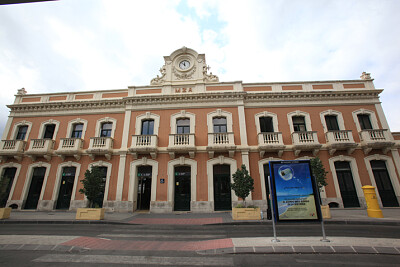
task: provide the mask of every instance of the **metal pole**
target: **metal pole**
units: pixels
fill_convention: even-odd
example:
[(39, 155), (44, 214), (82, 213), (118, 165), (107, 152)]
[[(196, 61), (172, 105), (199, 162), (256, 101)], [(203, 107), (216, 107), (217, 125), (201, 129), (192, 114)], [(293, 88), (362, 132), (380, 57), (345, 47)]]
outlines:
[[(274, 239), (270, 240), (274, 243), (280, 242), (279, 238), (278, 240), (277, 238), (275, 224), (275, 220), (274, 207), (272, 202), (271, 209), (272, 219), (273, 229)], [(271, 188), (270, 176), (268, 176), (269, 195), (266, 197), (268, 197), (267, 201), (270, 201), (270, 196), (272, 191), (271, 190), (272, 186)]]
[[(326, 238), (325, 230), (324, 227), (324, 223), (322, 215), (321, 208), (320, 209), (320, 205), (319, 207), (321, 216), (321, 222), (322, 232), (323, 238), (319, 241), (326, 242), (330, 242), (330, 240)], [(317, 200), (318, 204), (321, 205), (321, 202), (319, 194), (319, 188), (317, 188), (318, 191), (316, 195), (317, 195)]]

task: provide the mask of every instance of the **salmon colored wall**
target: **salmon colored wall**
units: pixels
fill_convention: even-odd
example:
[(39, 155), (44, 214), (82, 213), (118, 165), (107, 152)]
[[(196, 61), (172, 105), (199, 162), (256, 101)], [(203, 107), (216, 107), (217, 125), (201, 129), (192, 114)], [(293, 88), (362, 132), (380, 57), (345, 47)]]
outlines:
[(333, 85), (331, 84), (323, 84), (321, 85), (312, 85), (312, 88), (315, 89), (333, 89)]
[(67, 96), (53, 96), (49, 98), (49, 101), (55, 101), (66, 100), (67, 98)]
[(365, 88), (365, 84), (363, 83), (359, 83), (357, 84), (343, 84), (344, 89), (360, 88)]
[(23, 100), (22, 101), (23, 103), (28, 102), (39, 102), (41, 101), (41, 97), (25, 97), (21, 99)]
[(119, 93), (106, 93), (102, 94), (102, 98), (111, 98), (126, 97), (128, 96), (128, 92), (123, 92)]
[(206, 91), (218, 91), (229, 90), (233, 90), (233, 86), (207, 86), (206, 89)]
[(162, 90), (160, 89), (149, 89), (145, 90), (136, 90), (136, 95), (143, 94), (154, 94), (158, 93), (156, 94), (162, 93)]
[(272, 91), (272, 86), (260, 86), (258, 87), (244, 87), (244, 91), (246, 92), (251, 91)]
[(300, 90), (304, 89), (302, 87), (302, 85), (292, 85), (290, 86), (282, 86), (282, 90)]
[(93, 99), (94, 95), (92, 94), (87, 94), (83, 95), (75, 95), (75, 99), (77, 100), (88, 99)]

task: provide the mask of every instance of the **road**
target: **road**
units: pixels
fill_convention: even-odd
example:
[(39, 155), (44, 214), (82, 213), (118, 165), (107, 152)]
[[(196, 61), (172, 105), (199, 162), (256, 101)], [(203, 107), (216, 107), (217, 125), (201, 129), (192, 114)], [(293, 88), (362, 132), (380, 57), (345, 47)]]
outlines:
[[(95, 245), (105, 241), (104, 247), (96, 249), (87, 249), (79, 247), (66, 251), (52, 248), (47, 249), (43, 246), (25, 245), (22, 250), (17, 246), (13, 249), (0, 249), (0, 266), (83, 266), (137, 266), (319, 266), (323, 265), (334, 266), (398, 266), (400, 255), (364, 254), (281, 254), (249, 253), (245, 251), (239, 253), (205, 254), (195, 250), (185, 249), (176, 249), (176, 244), (194, 244), (212, 242), (211, 240), (226, 240), (230, 238), (250, 238), (269, 237), (273, 235), (271, 225), (206, 225), (202, 226), (188, 225), (89, 225), (73, 224), (69, 225), (43, 224), (5, 224), (0, 226), (0, 238), (12, 235), (23, 236), (28, 243), (28, 238), (49, 237), (81, 237), (94, 241)], [(380, 238), (393, 238), (400, 239), (399, 226), (355, 225), (325, 224), (327, 237), (346, 237), (350, 239), (359, 237)], [(306, 237), (313, 236), (318, 240), (321, 235), (320, 225), (297, 224), (277, 225), (277, 237)], [(141, 249), (133, 250), (126, 248), (133, 242), (140, 245)], [(111, 244), (120, 245), (118, 249)], [(165, 249), (161, 246), (171, 246)]]

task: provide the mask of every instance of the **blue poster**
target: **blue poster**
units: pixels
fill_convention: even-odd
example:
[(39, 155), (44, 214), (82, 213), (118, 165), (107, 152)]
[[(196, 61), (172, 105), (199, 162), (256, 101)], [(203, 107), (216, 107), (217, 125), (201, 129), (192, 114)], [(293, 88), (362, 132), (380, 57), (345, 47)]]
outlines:
[(319, 204), (316, 197), (316, 185), (311, 173), (310, 162), (306, 160), (300, 161), (282, 161), (270, 162), (270, 171), (271, 177), (276, 219), (279, 221), (290, 220), (319, 220)]

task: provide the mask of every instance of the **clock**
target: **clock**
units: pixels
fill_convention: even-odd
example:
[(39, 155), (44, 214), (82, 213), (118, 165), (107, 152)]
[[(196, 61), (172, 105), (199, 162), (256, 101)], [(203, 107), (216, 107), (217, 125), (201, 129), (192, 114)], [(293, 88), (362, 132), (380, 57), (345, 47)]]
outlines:
[(179, 68), (183, 70), (185, 70), (189, 69), (190, 65), (190, 62), (187, 60), (182, 60), (179, 64)]

